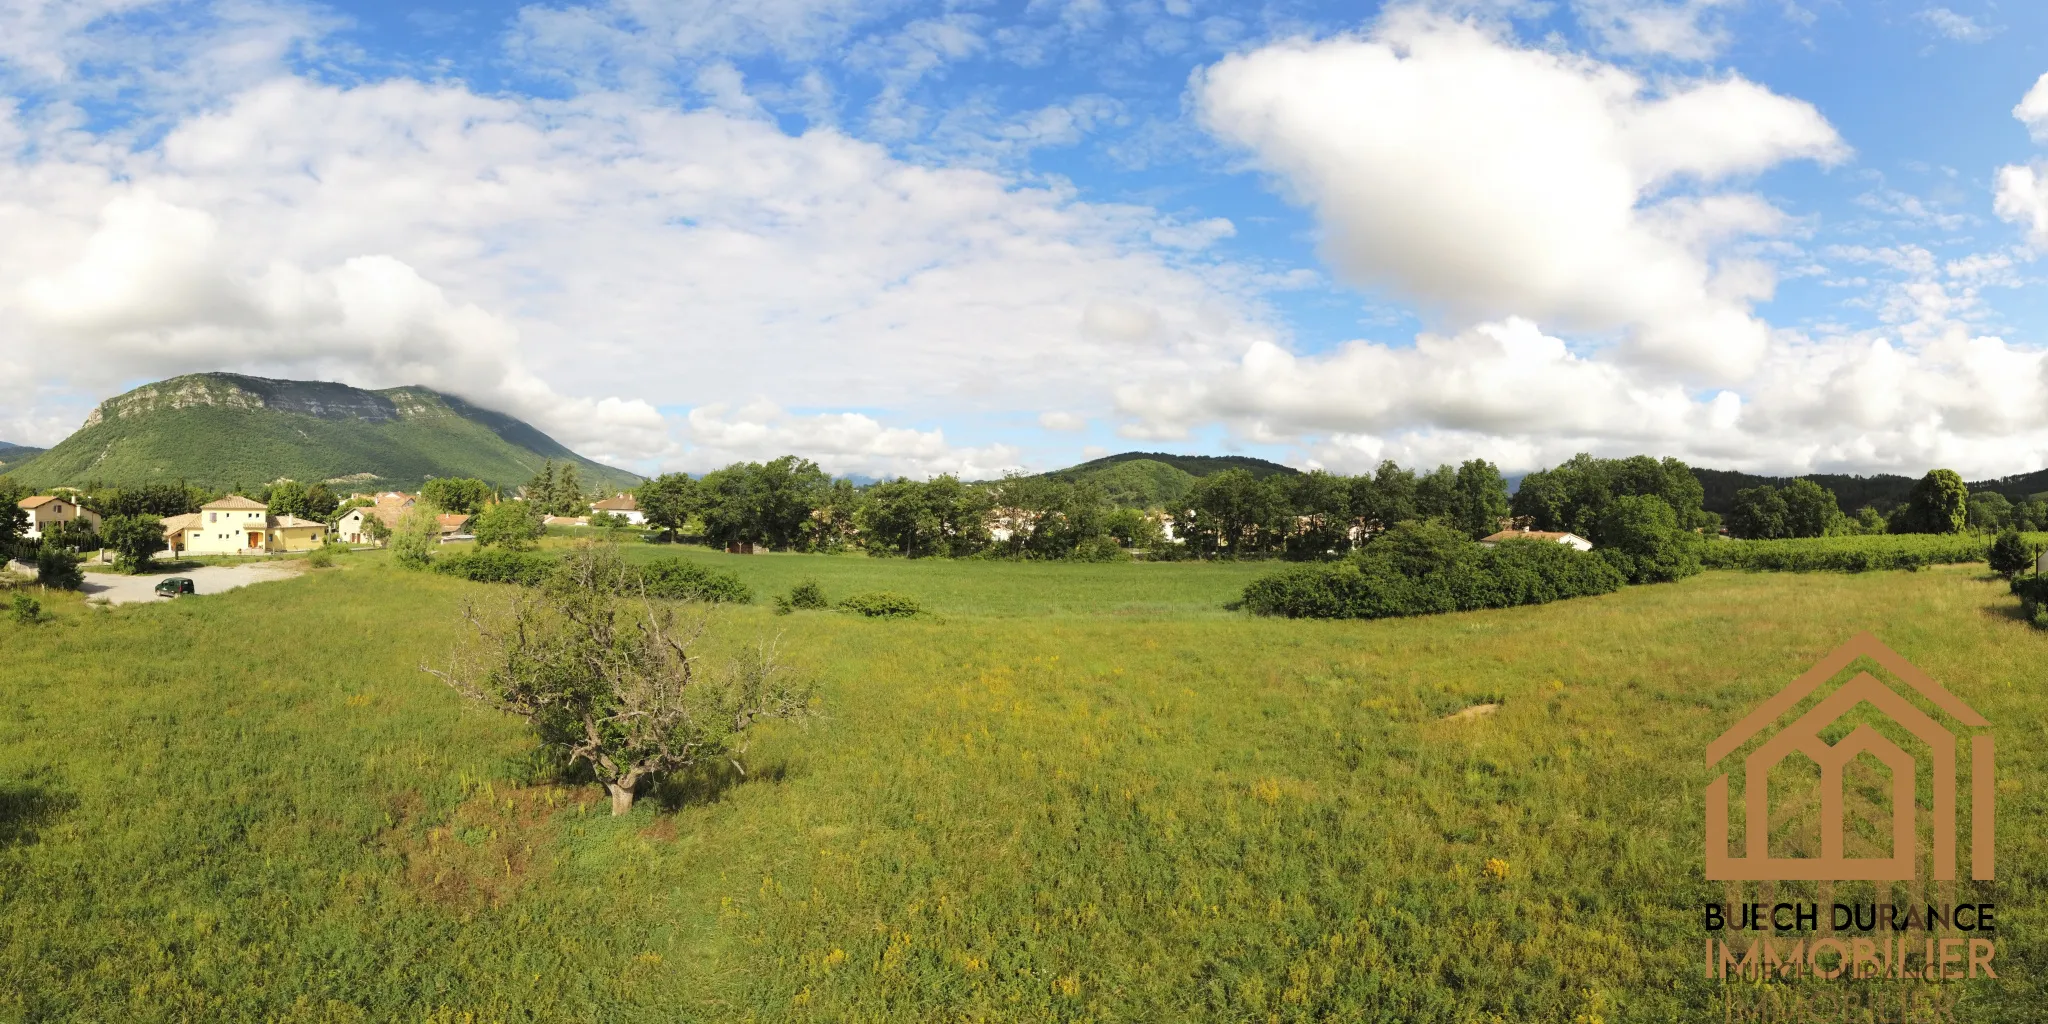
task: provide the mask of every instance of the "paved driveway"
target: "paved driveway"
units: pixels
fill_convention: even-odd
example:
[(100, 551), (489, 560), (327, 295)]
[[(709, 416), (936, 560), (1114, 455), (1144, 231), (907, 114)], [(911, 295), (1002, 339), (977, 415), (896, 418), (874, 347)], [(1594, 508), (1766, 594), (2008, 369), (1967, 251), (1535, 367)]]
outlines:
[(88, 599), (104, 599), (113, 604), (169, 600), (154, 596), (153, 587), (168, 576), (179, 576), (192, 579), (198, 595), (216, 594), (250, 584), (291, 578), (304, 571), (304, 562), (299, 560), (257, 562), (228, 566), (206, 566), (172, 573), (137, 576), (91, 572), (86, 573), (83, 591)]

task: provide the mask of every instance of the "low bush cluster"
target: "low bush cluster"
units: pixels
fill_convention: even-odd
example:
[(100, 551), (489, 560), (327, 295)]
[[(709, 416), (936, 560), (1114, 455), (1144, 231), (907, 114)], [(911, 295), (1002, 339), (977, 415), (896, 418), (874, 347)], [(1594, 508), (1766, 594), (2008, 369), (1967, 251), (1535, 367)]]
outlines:
[(682, 600), (697, 600), (715, 603), (749, 603), (752, 599), (752, 592), (735, 573), (711, 569), (701, 563), (681, 558), (654, 561), (638, 567), (637, 571), (648, 597)]
[(1427, 524), (1404, 524), (1361, 554), (1340, 562), (1296, 566), (1258, 578), (1246, 588), (1242, 605), (1255, 613), (1293, 617), (1374, 619), (1531, 604), (1612, 592), (1628, 583), (1624, 571), (1606, 558), (1544, 541), (1508, 541), (1487, 549), (1456, 536), (1435, 537)]
[(788, 595), (776, 597), (776, 614), (789, 614), (798, 610), (820, 610), (830, 608), (830, 603), (824, 593), (820, 584), (814, 579), (807, 578), (794, 586)]
[(1991, 541), (1986, 537), (1962, 534), (1898, 534), (1767, 540), (1735, 540), (1707, 543), (1700, 555), (1707, 568), (1802, 572), (1827, 571), (1854, 572), (1897, 569), (1915, 570), (1924, 566), (1985, 561)]
[[(667, 559), (624, 569), (630, 579), (643, 586), (648, 597), (671, 600), (693, 600), (714, 603), (748, 603), (753, 593), (734, 573), (715, 570), (685, 559)], [(494, 548), (486, 548), (436, 560), (431, 567), (436, 572), (478, 582), (542, 586), (554, 577), (562, 564), (558, 559), (537, 553)]]
[(909, 618), (921, 614), (923, 609), (917, 601), (907, 596), (891, 592), (879, 591), (853, 595), (841, 601), (839, 607), (844, 610), (868, 617), (883, 618)]
[(538, 586), (546, 582), (558, 564), (556, 560), (542, 555), (499, 548), (483, 548), (470, 552), (440, 559), (433, 563), (433, 571), (478, 582), (499, 583), (513, 583), (528, 586)]
[(2011, 591), (2020, 598), (2022, 611), (2026, 619), (2037, 628), (2048, 629), (2048, 577), (2034, 576), (2021, 576), (2011, 579)]

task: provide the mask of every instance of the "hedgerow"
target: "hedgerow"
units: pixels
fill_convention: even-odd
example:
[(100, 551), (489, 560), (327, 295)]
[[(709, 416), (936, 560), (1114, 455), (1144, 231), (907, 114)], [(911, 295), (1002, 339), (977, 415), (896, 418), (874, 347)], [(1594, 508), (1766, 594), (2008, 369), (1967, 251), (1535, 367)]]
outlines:
[(752, 592), (735, 573), (710, 569), (700, 563), (681, 558), (652, 561), (636, 568), (648, 597), (683, 600), (698, 600), (716, 603), (749, 603), (752, 599)]
[(909, 618), (922, 613), (922, 606), (914, 599), (900, 594), (879, 591), (853, 595), (841, 601), (839, 607), (844, 610), (869, 617), (892, 618)]
[(1532, 604), (1617, 591), (1628, 582), (1623, 572), (1607, 559), (1546, 541), (1508, 541), (1490, 549), (1474, 545), (1425, 566), (1396, 557), (1359, 556), (1334, 563), (1295, 566), (1261, 577), (1246, 587), (1242, 606), (1258, 614), (1294, 617), (1371, 619)]
[(1700, 557), (1707, 568), (1802, 572), (1829, 571), (1852, 572), (1899, 569), (1916, 570), (1925, 566), (1985, 561), (1991, 538), (1968, 534), (1905, 534), (1897, 535), (1866, 535), (1795, 539), (1714, 541), (1704, 546)]
[(528, 586), (540, 586), (556, 571), (557, 560), (540, 554), (492, 548), (486, 548), (439, 559), (432, 564), (432, 571), (478, 582), (518, 584)]
[[(734, 573), (717, 571), (685, 559), (667, 559), (627, 568), (633, 579), (643, 587), (648, 597), (673, 600), (695, 600), (716, 603), (749, 603), (753, 593)], [(559, 570), (560, 560), (542, 554), (489, 548), (440, 559), (433, 563), (433, 571), (478, 582), (507, 583), (529, 586), (543, 586)]]

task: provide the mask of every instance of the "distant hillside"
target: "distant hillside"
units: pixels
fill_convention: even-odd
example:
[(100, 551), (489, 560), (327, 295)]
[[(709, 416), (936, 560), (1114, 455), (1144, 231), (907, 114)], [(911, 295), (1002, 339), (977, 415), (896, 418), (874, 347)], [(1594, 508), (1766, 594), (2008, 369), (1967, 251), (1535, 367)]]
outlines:
[(2014, 501), (2023, 501), (2039, 496), (2048, 496), (2048, 469), (1990, 480), (1970, 483), (1968, 488), (1973, 492), (1984, 490), (1995, 491)]
[(1198, 478), (1231, 469), (1244, 469), (1259, 477), (1298, 473), (1295, 469), (1265, 460), (1241, 456), (1190, 456), (1135, 452), (1111, 456), (1042, 475), (1050, 478), (1077, 482), (1086, 481), (1098, 485), (1113, 503), (1121, 506), (1141, 508), (1167, 507), (1179, 503), (1193, 487)]
[[(1781, 488), (1794, 479), (1809, 479), (1834, 493), (1841, 510), (1851, 513), (1867, 505), (1884, 510), (1904, 503), (1918, 478), (1893, 474), (1865, 476), (1833, 474), (1811, 474), (1800, 477), (1771, 477), (1732, 471), (1694, 469), (1705, 490), (1704, 507), (1709, 511), (1726, 514), (1736, 491), (1764, 484)], [(2015, 501), (2024, 501), (2036, 495), (2048, 493), (2048, 469), (1986, 481), (1967, 482), (1970, 492), (1995, 491)]]
[(1066, 478), (1076, 474), (1086, 474), (1119, 464), (1142, 460), (1171, 466), (1198, 478), (1229, 469), (1244, 469), (1261, 478), (1277, 474), (1294, 475), (1300, 471), (1284, 465), (1249, 456), (1208, 456), (1137, 452), (1127, 452), (1090, 461), (1044, 475)]
[(18, 445), (6, 442), (0, 442), (0, 473), (9, 473), (16, 466), (43, 453), (46, 449)]
[(548, 460), (577, 465), (587, 484), (626, 488), (639, 480), (634, 474), (585, 459), (523, 421), (420, 386), (368, 391), (336, 383), (276, 380), (224, 373), (186, 375), (145, 386), (101, 403), (77, 433), (35, 458), (9, 468), (10, 475), (34, 487), (97, 482), (117, 486), (180, 480), (207, 487), (253, 485), (282, 478), (328, 482), (340, 488), (414, 487), (432, 477), (475, 477), (503, 487), (523, 484)]

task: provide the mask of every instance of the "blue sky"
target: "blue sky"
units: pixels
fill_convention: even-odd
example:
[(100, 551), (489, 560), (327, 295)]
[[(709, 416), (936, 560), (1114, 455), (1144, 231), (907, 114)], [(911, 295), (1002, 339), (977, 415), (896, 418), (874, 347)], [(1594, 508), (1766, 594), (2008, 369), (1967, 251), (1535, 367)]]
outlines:
[(1517, 473), (1584, 451), (1675, 454), (1698, 464), (1775, 471), (1919, 471), (1938, 463), (1982, 477), (2048, 466), (2048, 332), (2038, 253), (2048, 232), (2048, 12), (2035, 5), (1607, 0), (1370, 5), (1167, 0), (949, 4), (844, 0), (432, 4), (0, 0), (0, 439), (50, 444), (104, 397), (149, 379), (204, 369), (439, 387), (528, 418), (582, 450), (647, 472), (798, 452), (841, 472), (990, 475), (1136, 448), (1252, 454), (1341, 470), (1486, 457)]

